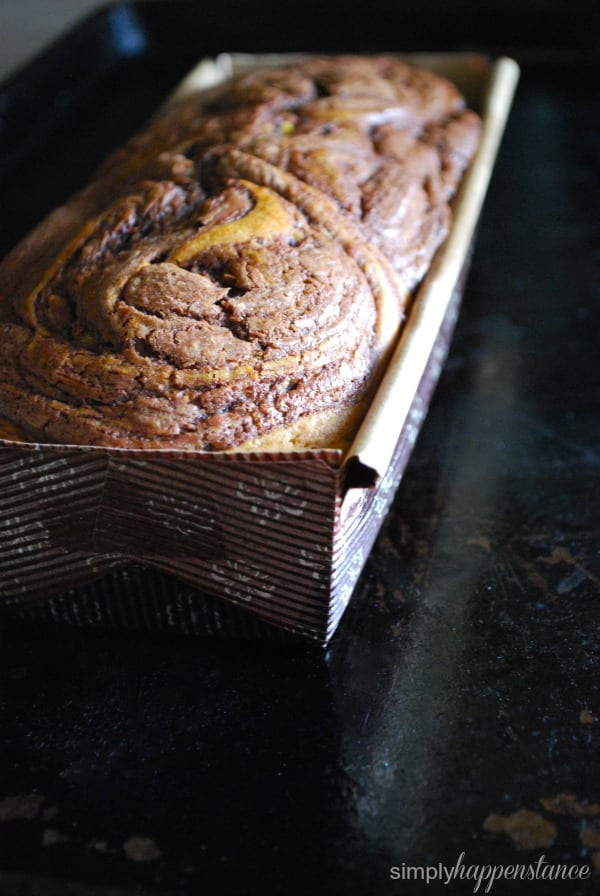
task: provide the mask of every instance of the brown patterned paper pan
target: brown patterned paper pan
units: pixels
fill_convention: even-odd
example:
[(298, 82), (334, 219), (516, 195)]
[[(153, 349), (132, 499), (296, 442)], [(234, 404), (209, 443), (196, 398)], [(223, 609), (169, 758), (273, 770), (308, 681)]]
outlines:
[[(385, 475), (369, 487), (348, 487), (357, 474), (335, 451), (309, 452), (303, 455), (226, 455), (91, 449), (57, 446), (30, 446), (0, 454), (0, 487), (5, 498), (2, 511), (0, 586), (5, 611), (26, 618), (227, 635), (266, 636), (263, 622), (325, 642), (331, 637), (347, 605), (408, 460), (444, 360), (458, 310), (460, 290), (456, 289)], [(240, 608), (235, 613), (222, 604)]]
[[(399, 344), (366, 419), (346, 457), (336, 450), (283, 453), (216, 453), (89, 448), (0, 441), (0, 606), (12, 615), (80, 623), (257, 637), (282, 629), (326, 643), (340, 621), (405, 468), (445, 358), (459, 306), (461, 290), (477, 220), (517, 78), (517, 67), (508, 59), (491, 64), (479, 57), (428, 58), (433, 68), (450, 73), (484, 117), (482, 144), (457, 199), (453, 228), (415, 300)], [(251, 65), (248, 57), (220, 57), (216, 70)], [(202, 77), (216, 78), (214, 63), (202, 63)], [(180, 89), (198, 84), (197, 69)]]

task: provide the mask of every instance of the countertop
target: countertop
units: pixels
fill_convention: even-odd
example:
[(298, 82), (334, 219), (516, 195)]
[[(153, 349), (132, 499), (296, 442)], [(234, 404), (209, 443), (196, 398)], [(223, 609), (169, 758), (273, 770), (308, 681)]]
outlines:
[(0, 64), (0, 82), (25, 65), (36, 55), (42, 52), (55, 40), (65, 35), (68, 30), (97, 10), (99, 5), (97, 0), (4, 0), (0, 6), (0, 39), (1, 43)]

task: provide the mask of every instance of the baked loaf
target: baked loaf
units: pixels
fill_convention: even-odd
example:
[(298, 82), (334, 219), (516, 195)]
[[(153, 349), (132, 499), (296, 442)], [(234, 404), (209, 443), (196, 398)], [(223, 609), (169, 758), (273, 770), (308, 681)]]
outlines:
[(215, 450), (345, 446), (351, 437), (394, 342), (412, 291), (422, 278), (450, 226), (450, 201), (479, 141), (479, 120), (452, 84), (391, 58), (310, 58), (282, 68), (254, 70), (174, 104), (105, 162), (91, 184), (43, 221), (0, 265), (0, 435), (33, 441), (150, 448), (169, 447)]

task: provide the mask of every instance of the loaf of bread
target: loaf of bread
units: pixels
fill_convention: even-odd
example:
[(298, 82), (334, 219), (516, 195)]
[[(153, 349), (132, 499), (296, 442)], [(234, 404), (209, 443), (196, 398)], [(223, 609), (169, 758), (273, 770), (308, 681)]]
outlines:
[(391, 58), (334, 57), (309, 58), (284, 67), (249, 71), (218, 87), (196, 93), (172, 105), (104, 163), (92, 183), (45, 219), (1, 264), (0, 276), (0, 436), (30, 441), (145, 448), (163, 447), (208, 450), (283, 450), (347, 445), (367, 405), (401, 325), (410, 297), (449, 230), (452, 196), (478, 144), (480, 124), (456, 88), (444, 79)]

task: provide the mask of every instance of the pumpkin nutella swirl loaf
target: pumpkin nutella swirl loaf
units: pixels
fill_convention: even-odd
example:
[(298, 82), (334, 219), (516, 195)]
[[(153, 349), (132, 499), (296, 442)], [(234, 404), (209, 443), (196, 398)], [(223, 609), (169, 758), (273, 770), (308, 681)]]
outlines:
[(250, 71), (217, 88), (196, 93), (174, 104), (106, 161), (91, 184), (43, 221), (0, 265), (0, 435), (31, 441), (155, 448), (170, 447), (212, 450), (344, 446), (350, 439), (395, 340), (408, 301), (450, 228), (450, 201), (479, 141), (480, 122), (451, 83), (390, 58), (333, 57), (309, 59), (280, 68)]

